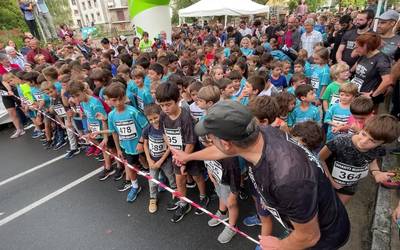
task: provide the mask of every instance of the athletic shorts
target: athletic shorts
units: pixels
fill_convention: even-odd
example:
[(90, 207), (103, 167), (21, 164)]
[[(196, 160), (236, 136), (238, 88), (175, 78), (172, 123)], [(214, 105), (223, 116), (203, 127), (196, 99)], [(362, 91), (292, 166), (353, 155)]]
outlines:
[(2, 96), (2, 100), (3, 104), (6, 109), (15, 108), (17, 106), (19, 106), (20, 102), (16, 97), (12, 96)]
[(139, 166), (140, 164), (139, 160), (139, 156), (137, 153), (136, 155), (128, 154), (124, 152), (123, 151), (123, 155), (124, 159), (128, 162), (127, 163), (133, 166)]
[[(202, 175), (204, 167), (204, 165), (203, 161), (191, 161), (193, 162), (189, 162), (186, 166), (185, 172), (190, 175), (194, 176), (198, 176)], [(173, 163), (174, 174), (177, 175), (181, 175), (181, 172), (180, 167), (179, 167), (174, 164)]]
[(356, 185), (346, 186), (339, 189), (336, 189), (336, 192), (342, 194), (346, 195), (353, 196), (357, 190), (357, 183)]
[(226, 204), (227, 204), (228, 198), (229, 196), (232, 192), (230, 186), (228, 185), (223, 184), (219, 183), (215, 183), (214, 185), (215, 187), (215, 191), (220, 199)]

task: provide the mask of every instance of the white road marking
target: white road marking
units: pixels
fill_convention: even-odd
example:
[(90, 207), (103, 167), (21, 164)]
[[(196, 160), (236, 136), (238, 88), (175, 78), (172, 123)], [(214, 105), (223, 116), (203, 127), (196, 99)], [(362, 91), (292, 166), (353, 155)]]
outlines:
[(4, 218), (4, 219), (0, 220), (0, 227), (17, 218), (21, 216), (35, 208), (39, 206), (56, 197), (74, 187), (92, 177), (99, 173), (103, 170), (103, 167), (101, 167), (72, 182), (48, 195), (33, 203)]
[(51, 164), (59, 160), (64, 158), (66, 155), (66, 153), (55, 158), (34, 167), (18, 174), (9, 178), (5, 180), (0, 182), (0, 186), (2, 186), (8, 183), (24, 176), (35, 171)]
[(1, 216), (5, 213), (2, 212), (0, 212), (0, 216)]

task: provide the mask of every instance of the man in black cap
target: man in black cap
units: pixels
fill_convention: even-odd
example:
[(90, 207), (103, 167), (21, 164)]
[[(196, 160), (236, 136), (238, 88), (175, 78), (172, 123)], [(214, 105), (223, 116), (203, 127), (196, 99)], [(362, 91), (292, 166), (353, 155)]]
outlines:
[(346, 243), (350, 232), (350, 225), (345, 208), (338, 198), (333, 188), (325, 175), (317, 158), (300, 144), (289, 136), (278, 129), (270, 127), (260, 128), (247, 108), (234, 101), (220, 101), (211, 108), (206, 116), (196, 126), (196, 132), (199, 136), (206, 135), (213, 142), (213, 146), (191, 154), (176, 150), (172, 150), (175, 161), (181, 164), (194, 160), (217, 160), (238, 155), (248, 161), (249, 167), (249, 177), (253, 184), (262, 208), (268, 210), (274, 217), (290, 234), (282, 240), (271, 236), (260, 236), (260, 242), (262, 249), (338, 249)]

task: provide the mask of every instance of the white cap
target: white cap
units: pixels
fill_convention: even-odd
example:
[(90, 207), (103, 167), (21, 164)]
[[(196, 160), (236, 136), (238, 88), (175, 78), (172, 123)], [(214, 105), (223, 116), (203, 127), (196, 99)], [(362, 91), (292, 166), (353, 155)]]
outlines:
[(14, 51), (15, 51), (15, 48), (10, 46), (6, 46), (5, 48), (5, 52), (8, 54), (9, 54)]

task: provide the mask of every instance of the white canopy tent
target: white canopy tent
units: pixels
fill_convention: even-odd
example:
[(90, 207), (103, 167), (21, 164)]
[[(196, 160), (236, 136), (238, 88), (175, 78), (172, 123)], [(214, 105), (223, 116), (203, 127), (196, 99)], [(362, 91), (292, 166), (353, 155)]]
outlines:
[(232, 16), (251, 15), (269, 12), (269, 6), (256, 3), (250, 0), (202, 0), (186, 8), (179, 10), (178, 13), (180, 17), (193, 17), (216, 16), (225, 16), (225, 27), (227, 23), (227, 16)]

